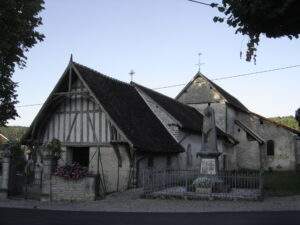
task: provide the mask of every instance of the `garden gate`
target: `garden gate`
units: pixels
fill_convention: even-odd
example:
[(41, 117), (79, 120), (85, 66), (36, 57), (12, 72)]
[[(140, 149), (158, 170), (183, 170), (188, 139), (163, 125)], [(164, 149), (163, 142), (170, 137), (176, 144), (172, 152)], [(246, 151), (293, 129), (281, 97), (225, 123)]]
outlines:
[(42, 185), (42, 167), (37, 164), (31, 159), (26, 160), (22, 163), (21, 161), (13, 158), (10, 164), (9, 188), (8, 196), (13, 197), (35, 199), (39, 199), (41, 195)]

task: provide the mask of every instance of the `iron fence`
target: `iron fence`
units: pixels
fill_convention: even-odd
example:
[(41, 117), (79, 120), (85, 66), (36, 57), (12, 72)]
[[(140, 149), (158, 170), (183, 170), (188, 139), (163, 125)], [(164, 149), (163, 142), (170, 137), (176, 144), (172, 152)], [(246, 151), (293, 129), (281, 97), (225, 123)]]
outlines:
[(263, 184), (262, 173), (257, 171), (222, 171), (217, 174), (204, 174), (199, 170), (164, 170), (160, 171), (154, 170), (146, 170), (142, 172), (142, 180), (141, 184), (143, 189), (143, 193), (144, 197), (174, 197), (197, 198), (209, 198), (232, 199), (240, 198), (243, 199), (261, 199), (263, 192)]

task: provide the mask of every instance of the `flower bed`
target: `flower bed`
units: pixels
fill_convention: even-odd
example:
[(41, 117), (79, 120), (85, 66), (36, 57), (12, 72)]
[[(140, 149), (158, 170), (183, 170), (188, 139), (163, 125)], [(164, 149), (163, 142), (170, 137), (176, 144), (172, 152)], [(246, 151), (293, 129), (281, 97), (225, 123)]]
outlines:
[(83, 178), (87, 176), (88, 174), (88, 170), (86, 167), (82, 167), (79, 163), (74, 163), (71, 165), (61, 166), (56, 168), (54, 175), (60, 177), (61, 177), (67, 180), (78, 180)]

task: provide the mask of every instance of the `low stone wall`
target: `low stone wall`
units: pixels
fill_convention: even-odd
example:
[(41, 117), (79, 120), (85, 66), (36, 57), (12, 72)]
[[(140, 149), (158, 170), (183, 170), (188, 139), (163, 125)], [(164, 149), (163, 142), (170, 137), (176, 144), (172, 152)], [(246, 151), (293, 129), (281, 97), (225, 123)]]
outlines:
[(79, 180), (67, 180), (63, 178), (56, 176), (52, 176), (51, 183), (51, 199), (55, 201), (65, 200), (72, 201), (76, 201), (95, 200), (96, 195), (95, 188), (95, 182), (96, 180), (94, 176), (88, 176)]

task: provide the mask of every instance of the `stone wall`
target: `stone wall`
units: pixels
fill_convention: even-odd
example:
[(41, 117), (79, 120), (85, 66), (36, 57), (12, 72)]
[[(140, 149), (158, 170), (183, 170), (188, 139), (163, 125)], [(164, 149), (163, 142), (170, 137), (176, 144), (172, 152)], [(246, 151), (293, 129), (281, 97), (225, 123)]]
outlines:
[(65, 200), (72, 201), (74, 201), (95, 200), (96, 195), (95, 190), (95, 177), (93, 176), (89, 176), (75, 181), (71, 180), (67, 180), (63, 178), (56, 176), (52, 176), (51, 183), (51, 199), (55, 201)]
[(260, 147), (257, 141), (255, 140), (249, 141), (247, 138), (247, 134), (244, 130), (237, 126), (235, 128), (234, 136), (239, 142), (240, 143), (233, 147), (236, 153), (235, 155), (236, 157), (236, 169), (242, 169), (259, 170), (261, 166), (260, 161)]
[(177, 97), (179, 101), (184, 103), (187, 104), (195, 104), (211, 102), (219, 102), (224, 100), (222, 96), (217, 92), (214, 89), (207, 81), (207, 80), (202, 77), (197, 77), (191, 84), (188, 89), (184, 91), (181, 95)]
[[(237, 119), (241, 121), (245, 124), (259, 136), (264, 139), (265, 143), (261, 149), (262, 153), (263, 167), (266, 169), (272, 168), (274, 170), (294, 170), (296, 166), (296, 158), (295, 151), (296, 153), (295, 139), (296, 135), (290, 131), (275, 124), (261, 118), (255, 115), (242, 112), (237, 112)], [(274, 140), (274, 156), (267, 156), (266, 142), (269, 140)], [(249, 140), (246, 144), (245, 142), (244, 145), (248, 146)]]

